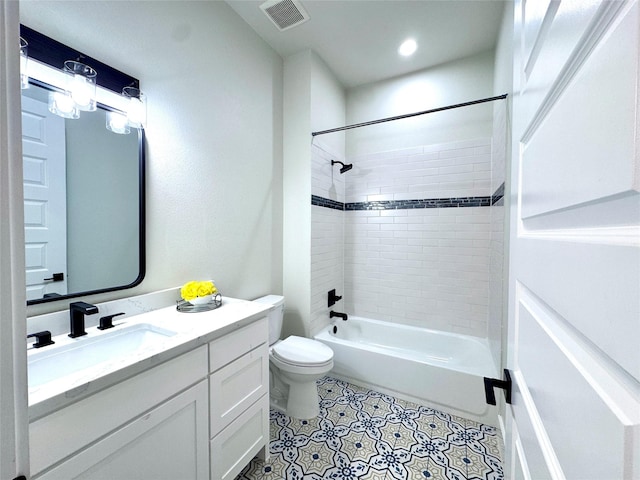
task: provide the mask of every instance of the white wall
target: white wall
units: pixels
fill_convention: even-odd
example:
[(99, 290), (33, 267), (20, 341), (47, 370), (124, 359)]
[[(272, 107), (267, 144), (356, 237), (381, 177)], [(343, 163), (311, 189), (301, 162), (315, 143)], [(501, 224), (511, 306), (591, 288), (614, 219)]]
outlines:
[[(345, 102), (343, 89), (333, 74), (319, 56), (311, 51), (305, 51), (285, 59), (285, 80), (284, 135), (285, 139), (284, 162), (284, 189), (285, 193), (284, 208), (284, 292), (287, 304), (283, 329), (283, 337), (291, 334), (308, 335), (315, 333), (324, 314), (317, 308), (321, 288), (319, 282), (312, 280), (322, 274), (318, 269), (318, 252), (326, 247), (319, 247), (316, 236), (318, 223), (323, 221), (311, 207), (312, 185), (312, 143), (311, 132), (325, 129), (344, 124), (345, 118)], [(344, 136), (332, 135), (330, 139), (323, 137), (325, 149), (330, 150), (342, 157), (344, 153)], [(329, 241), (335, 244), (337, 237)], [(328, 311), (326, 317), (328, 324)]]
[(282, 336), (296, 335), (307, 336), (310, 308), (310, 251), (311, 205), (310, 146), (309, 133), (311, 129), (311, 51), (305, 51), (284, 60), (284, 168), (283, 172), (284, 192), (284, 268), (283, 290), (286, 302)]
[[(282, 291), (282, 60), (224, 2), (174, 1), (154, 2), (26, 1), (20, 4), (21, 22), (140, 79), (142, 88), (148, 95), (147, 161), (147, 275), (142, 284), (134, 289), (87, 298), (92, 301), (133, 295), (179, 285), (191, 279), (213, 278), (224, 295), (246, 298)], [(66, 308), (68, 301), (30, 307), (30, 315)]]
[[(422, 111), (492, 96), (494, 60), (493, 51), (477, 55), (397, 78), (353, 88), (347, 91), (347, 122), (351, 124)], [(350, 130), (347, 137), (346, 156), (406, 148), (410, 146), (435, 144), (487, 137), (491, 136), (492, 107), (489, 103), (386, 123)]]

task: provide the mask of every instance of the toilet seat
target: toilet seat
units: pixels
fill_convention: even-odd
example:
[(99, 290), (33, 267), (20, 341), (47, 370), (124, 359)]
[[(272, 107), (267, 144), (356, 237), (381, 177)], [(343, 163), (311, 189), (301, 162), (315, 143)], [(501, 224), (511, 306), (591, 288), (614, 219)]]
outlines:
[(315, 340), (296, 336), (291, 336), (273, 345), (271, 350), (273, 357), (281, 363), (292, 366), (299, 367), (322, 367), (332, 365), (333, 361), (333, 352), (331, 348), (324, 344)]

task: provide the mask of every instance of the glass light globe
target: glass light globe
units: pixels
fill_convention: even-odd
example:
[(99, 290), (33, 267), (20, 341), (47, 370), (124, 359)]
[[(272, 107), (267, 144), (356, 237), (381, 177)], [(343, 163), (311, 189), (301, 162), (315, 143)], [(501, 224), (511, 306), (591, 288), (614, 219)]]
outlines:
[(63, 118), (76, 119), (80, 117), (79, 111), (70, 93), (71, 92), (50, 92), (48, 105), (49, 111)]
[(127, 118), (124, 114), (117, 112), (107, 112), (106, 119), (106, 128), (111, 131), (118, 134), (130, 134), (130, 129)]

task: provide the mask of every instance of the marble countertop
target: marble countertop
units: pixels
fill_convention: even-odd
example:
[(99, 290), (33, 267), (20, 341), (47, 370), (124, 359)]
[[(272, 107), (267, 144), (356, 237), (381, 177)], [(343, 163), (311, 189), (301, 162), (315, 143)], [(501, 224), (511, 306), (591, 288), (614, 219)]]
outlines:
[(173, 336), (162, 338), (142, 349), (136, 350), (132, 353), (108, 360), (58, 379), (29, 388), (29, 417), (31, 421), (41, 417), (76, 401), (187, 352), (264, 317), (271, 307), (265, 304), (223, 297), (222, 306), (212, 311), (193, 313), (177, 312), (175, 305), (128, 317), (122, 320), (114, 319), (115, 328), (101, 331), (96, 327), (86, 328), (87, 335), (73, 339), (64, 334), (52, 338), (57, 344), (39, 349), (29, 348), (27, 352), (29, 356), (65, 345), (83, 342), (83, 340), (94, 339), (129, 326), (144, 323), (175, 332)]

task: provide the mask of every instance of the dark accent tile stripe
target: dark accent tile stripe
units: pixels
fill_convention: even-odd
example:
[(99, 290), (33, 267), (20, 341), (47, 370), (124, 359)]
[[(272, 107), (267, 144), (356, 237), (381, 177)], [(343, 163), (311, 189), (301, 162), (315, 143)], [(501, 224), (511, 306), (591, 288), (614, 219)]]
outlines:
[(455, 197), (449, 198), (402, 200), (376, 201), (344, 203), (314, 195), (311, 196), (311, 204), (327, 208), (346, 211), (373, 210), (410, 209), (433, 208), (483, 207), (498, 204), (503, 204), (505, 184), (504, 183), (496, 190), (492, 196)]
[(491, 197), (484, 196), (482, 197), (462, 197), (450, 198), (428, 199), (406, 200), (377, 201), (367, 202), (358, 202), (345, 204), (345, 210), (349, 211), (362, 210), (379, 210), (402, 209), (439, 208), (466, 207), (475, 207), (490, 206)]
[(505, 189), (505, 182), (503, 182), (496, 190), (492, 196), (491, 197), (491, 205), (497, 204), (502, 198), (503, 200)]
[(343, 211), (346, 208), (344, 203), (322, 197), (313, 195), (311, 197), (311, 204), (314, 205)]

